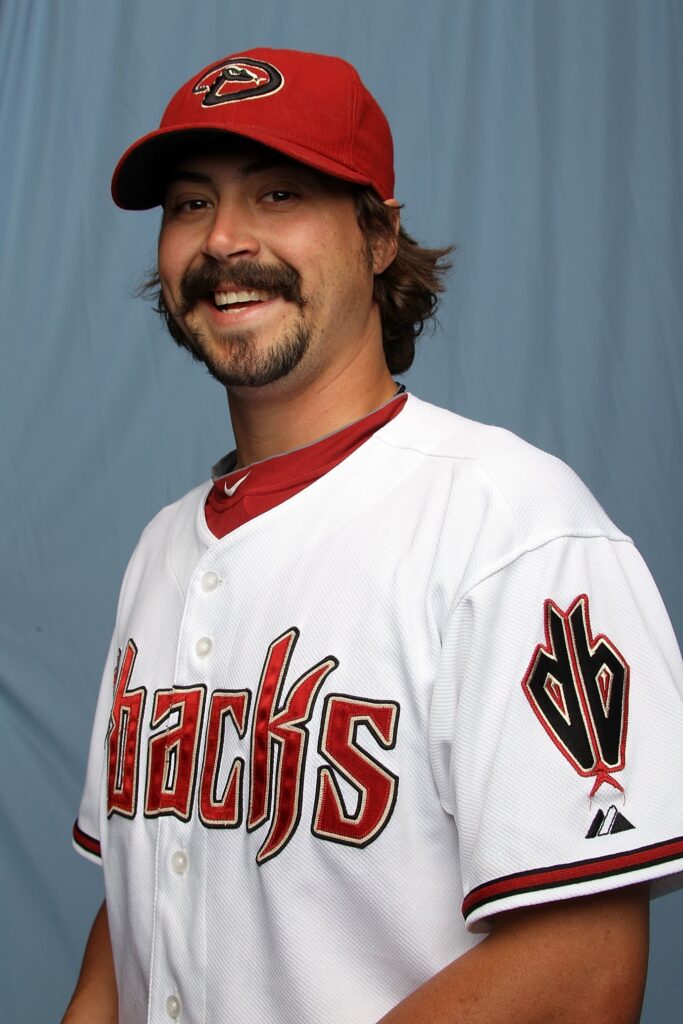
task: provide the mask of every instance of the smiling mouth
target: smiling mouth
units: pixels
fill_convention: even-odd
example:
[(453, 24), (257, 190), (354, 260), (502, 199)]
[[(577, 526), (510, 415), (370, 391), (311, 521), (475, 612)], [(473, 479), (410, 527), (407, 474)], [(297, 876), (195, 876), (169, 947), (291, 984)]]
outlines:
[(265, 291), (248, 289), (240, 290), (213, 291), (213, 303), (216, 308), (224, 312), (236, 311), (247, 308), (252, 308), (261, 303), (269, 301), (274, 297), (272, 293)]
[(241, 259), (228, 269), (213, 261), (188, 270), (180, 280), (180, 301), (174, 315), (182, 318), (194, 310), (198, 302), (204, 302), (224, 316), (256, 308), (260, 305), (270, 305), (274, 300), (281, 299), (303, 308), (307, 301), (300, 291), (300, 281), (298, 273), (288, 265), (270, 265)]

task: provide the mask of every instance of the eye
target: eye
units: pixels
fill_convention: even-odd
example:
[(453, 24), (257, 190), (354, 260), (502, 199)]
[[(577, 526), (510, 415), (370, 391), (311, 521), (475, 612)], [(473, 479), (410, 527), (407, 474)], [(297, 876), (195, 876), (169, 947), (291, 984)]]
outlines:
[(172, 204), (172, 208), (175, 213), (192, 212), (208, 209), (211, 205), (210, 201), (206, 199), (192, 198), (190, 199), (180, 200)]
[(212, 208), (213, 204), (210, 199), (196, 196), (179, 195), (175, 196), (169, 193), (164, 204), (164, 215), (166, 219), (173, 218), (181, 218), (193, 217), (208, 209)]
[(297, 198), (296, 193), (288, 189), (272, 189), (262, 195), (262, 200), (268, 203), (279, 204), (287, 202)]

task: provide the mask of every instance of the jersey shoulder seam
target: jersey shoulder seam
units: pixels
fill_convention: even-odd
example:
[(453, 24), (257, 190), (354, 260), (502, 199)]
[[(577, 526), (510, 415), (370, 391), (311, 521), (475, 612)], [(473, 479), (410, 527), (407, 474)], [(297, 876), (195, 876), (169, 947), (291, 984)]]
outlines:
[(618, 535), (613, 536), (603, 530), (581, 532), (568, 530), (539, 540), (524, 547), (506, 557), (486, 571), (468, 587), (466, 591), (454, 601), (449, 614), (453, 613), (461, 603), (478, 587), (489, 579), (513, 565), (526, 555), (554, 543), (565, 540), (606, 540), (611, 543), (625, 544), (633, 548), (634, 544), (632, 538), (619, 532)]
[(499, 482), (483, 464), (481, 459), (477, 456), (446, 452), (435, 452), (413, 444), (399, 443), (379, 435), (375, 435), (378, 441), (396, 450), (410, 452), (428, 458), (453, 463), (469, 463), (484, 477), (488, 479), (508, 508), (515, 521), (519, 519), (518, 514), (507, 494)]

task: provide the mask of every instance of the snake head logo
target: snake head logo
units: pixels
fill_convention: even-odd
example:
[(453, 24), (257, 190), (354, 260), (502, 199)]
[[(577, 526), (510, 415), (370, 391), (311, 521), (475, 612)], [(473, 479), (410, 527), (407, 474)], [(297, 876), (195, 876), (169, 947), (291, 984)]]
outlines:
[(255, 99), (279, 91), (285, 82), (281, 72), (271, 64), (248, 57), (237, 57), (215, 65), (195, 83), (192, 93), (203, 96), (202, 107), (208, 107), (231, 102)]

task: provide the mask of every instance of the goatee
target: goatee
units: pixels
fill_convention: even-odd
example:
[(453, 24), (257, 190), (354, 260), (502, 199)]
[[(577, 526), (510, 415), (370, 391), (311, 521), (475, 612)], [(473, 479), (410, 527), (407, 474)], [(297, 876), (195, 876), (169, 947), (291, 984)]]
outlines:
[(302, 321), (262, 352), (258, 351), (255, 341), (255, 332), (241, 332), (232, 336), (229, 343), (230, 351), (221, 359), (221, 353), (212, 352), (199, 331), (190, 333), (188, 337), (193, 351), (204, 364), (212, 377), (224, 386), (260, 387), (274, 382), (288, 375), (301, 361), (309, 346), (310, 332)]

